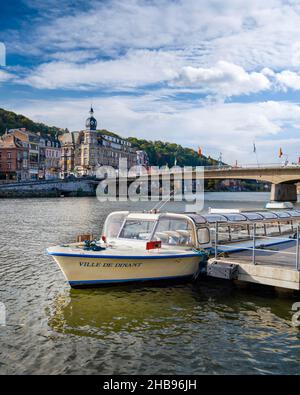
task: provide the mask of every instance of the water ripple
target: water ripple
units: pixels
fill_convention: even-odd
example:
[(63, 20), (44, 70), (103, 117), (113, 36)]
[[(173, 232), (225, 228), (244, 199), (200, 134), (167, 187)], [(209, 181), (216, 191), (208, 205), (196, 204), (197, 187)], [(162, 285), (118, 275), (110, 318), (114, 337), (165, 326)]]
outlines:
[[(0, 373), (39, 374), (105, 374), (118, 373), (177, 374), (279, 373), (298, 374), (300, 361), (300, 331), (291, 326), (291, 303), (300, 300), (298, 296), (288, 295), (281, 297), (269, 290), (239, 289), (229, 284), (201, 281), (196, 285), (157, 286), (152, 288), (134, 286), (91, 290), (70, 290), (53, 260), (45, 254), (46, 247), (75, 239), (76, 234), (91, 232), (100, 235), (100, 228), (106, 215), (117, 208), (111, 204), (104, 205), (91, 198), (64, 198), (66, 199), (2, 200), (0, 206), (0, 216), (2, 223), (0, 235), (0, 301), (5, 302), (7, 309), (7, 327), (0, 327)], [(118, 209), (128, 209), (128, 203), (118, 204)], [(182, 208), (176, 201), (172, 209), (177, 210)], [(247, 205), (244, 194), (243, 206)]]

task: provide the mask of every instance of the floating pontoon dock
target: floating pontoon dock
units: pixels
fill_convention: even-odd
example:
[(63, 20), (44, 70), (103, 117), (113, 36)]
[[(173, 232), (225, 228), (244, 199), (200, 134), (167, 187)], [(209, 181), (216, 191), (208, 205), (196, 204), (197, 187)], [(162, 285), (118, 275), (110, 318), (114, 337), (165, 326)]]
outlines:
[[(224, 243), (219, 239), (224, 239), (224, 230), (227, 225), (224, 221), (216, 222), (213, 230), (215, 235), (214, 246), (214, 257), (208, 260), (207, 269), (207, 275), (212, 277), (260, 284), (284, 288), (294, 290), (300, 290), (300, 267), (299, 240), (300, 234), (299, 215), (294, 210), (288, 212), (291, 216), (288, 221), (284, 213), (276, 213), (277, 218), (267, 218), (258, 225), (257, 223), (247, 224), (248, 234), (248, 239), (240, 242)], [(279, 229), (291, 225), (292, 235), (285, 234)], [(275, 235), (267, 231), (271, 228), (278, 227), (280, 233)], [(229, 226), (234, 226), (232, 220)], [(228, 234), (226, 230), (227, 238)]]

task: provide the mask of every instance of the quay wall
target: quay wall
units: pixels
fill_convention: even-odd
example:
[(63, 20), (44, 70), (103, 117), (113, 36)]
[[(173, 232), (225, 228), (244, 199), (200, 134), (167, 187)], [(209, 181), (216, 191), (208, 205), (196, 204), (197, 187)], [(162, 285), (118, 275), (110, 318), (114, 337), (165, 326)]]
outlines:
[(97, 184), (96, 180), (80, 179), (78, 180), (67, 180), (69, 181), (62, 180), (32, 181), (16, 183), (0, 184), (0, 198), (46, 197), (60, 197), (61, 195), (66, 196), (95, 196)]

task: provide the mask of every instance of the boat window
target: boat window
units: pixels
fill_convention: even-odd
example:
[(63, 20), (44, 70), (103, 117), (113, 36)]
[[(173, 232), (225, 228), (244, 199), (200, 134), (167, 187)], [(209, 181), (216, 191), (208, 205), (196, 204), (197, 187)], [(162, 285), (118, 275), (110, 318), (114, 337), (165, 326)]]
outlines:
[(292, 211), (287, 211), (288, 214), (292, 217), (299, 217), (299, 213), (295, 211), (294, 211), (290, 210)]
[(282, 221), (284, 222), (280, 222), (281, 233), (283, 234), (290, 233), (292, 230), (293, 232), (293, 226), (292, 221)]
[(208, 215), (203, 215), (203, 216), (207, 221), (207, 222), (211, 223), (220, 222), (226, 222), (228, 221), (226, 217), (222, 215), (216, 214), (206, 214)]
[(230, 213), (225, 215), (228, 220), (233, 222), (236, 221), (246, 221), (246, 217), (244, 215), (240, 214)]
[(199, 245), (200, 244), (208, 244), (210, 241), (210, 233), (208, 228), (206, 227), (202, 228), (199, 228), (197, 231), (197, 236)]
[(267, 235), (270, 236), (278, 235), (280, 232), (280, 227), (279, 222), (273, 222), (265, 224), (266, 228)]
[(230, 226), (223, 224), (225, 225), (221, 224), (223, 225), (218, 225), (218, 240), (220, 243), (225, 242), (231, 241), (231, 237)]
[(248, 220), (252, 221), (259, 220), (263, 219), (262, 215), (259, 214), (254, 212), (244, 212), (243, 214)]
[(232, 225), (230, 226), (230, 230), (231, 240), (234, 241), (249, 239), (249, 226), (246, 224), (241, 224), (239, 225)]
[(158, 240), (162, 242), (162, 244), (174, 245), (189, 246), (193, 244), (192, 232), (192, 228), (190, 222), (185, 219), (165, 218), (161, 218), (158, 223), (152, 240)]
[(289, 218), (291, 216), (288, 212), (280, 211), (275, 211), (277, 212), (273, 212), (280, 218)]
[(198, 214), (188, 214), (189, 217), (197, 224), (202, 224), (206, 222), (205, 218), (202, 216)]
[(155, 221), (149, 220), (143, 220), (134, 219), (130, 220), (126, 220), (126, 221), (119, 235), (119, 238), (133, 239), (138, 240), (149, 240), (154, 226)]
[(263, 212), (258, 212), (258, 214), (259, 214), (265, 219), (275, 219), (279, 217), (273, 212), (267, 211)]
[[(255, 234), (258, 236), (265, 236), (266, 234), (266, 225), (263, 223), (257, 223), (255, 229)], [(253, 237), (253, 230), (251, 230), (251, 234)]]
[(102, 234), (105, 235), (107, 239), (117, 238), (123, 223), (128, 214), (128, 212), (114, 212), (116, 213), (111, 213), (107, 218), (104, 225)]
[(296, 229), (297, 225), (300, 225), (300, 218), (298, 219), (293, 219), (293, 224)]

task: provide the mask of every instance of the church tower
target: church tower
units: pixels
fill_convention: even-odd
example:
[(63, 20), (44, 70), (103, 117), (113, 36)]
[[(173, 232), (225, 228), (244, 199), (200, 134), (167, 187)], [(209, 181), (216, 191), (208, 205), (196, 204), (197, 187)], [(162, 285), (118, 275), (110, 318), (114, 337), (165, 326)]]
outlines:
[(96, 131), (97, 127), (97, 121), (94, 117), (94, 111), (92, 107), (91, 106), (90, 112), (90, 116), (86, 121), (86, 130), (89, 131)]
[(97, 163), (96, 159), (97, 153), (97, 121), (94, 116), (94, 111), (92, 106), (90, 110), (90, 115), (87, 119), (85, 125), (85, 129), (83, 132), (84, 136), (83, 140), (80, 145), (80, 173), (83, 175), (92, 175), (94, 167)]

